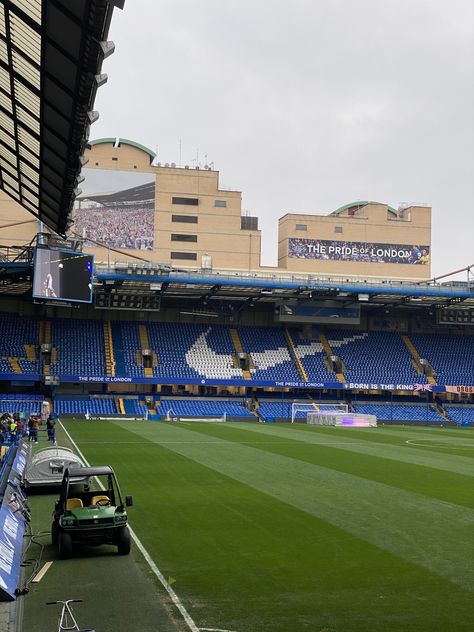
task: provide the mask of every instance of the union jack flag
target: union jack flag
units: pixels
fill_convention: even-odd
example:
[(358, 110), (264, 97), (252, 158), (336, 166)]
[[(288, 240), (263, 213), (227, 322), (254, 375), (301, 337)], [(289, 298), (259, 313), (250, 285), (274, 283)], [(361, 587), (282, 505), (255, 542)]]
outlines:
[(432, 385), (430, 384), (414, 384), (414, 391), (420, 391), (424, 392), (429, 391), (427, 392), (432, 392)]

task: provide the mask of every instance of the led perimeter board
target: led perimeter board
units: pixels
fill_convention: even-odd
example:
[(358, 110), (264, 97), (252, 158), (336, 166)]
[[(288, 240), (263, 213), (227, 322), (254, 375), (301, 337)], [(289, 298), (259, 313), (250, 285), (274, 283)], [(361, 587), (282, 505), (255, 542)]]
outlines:
[(35, 251), (34, 266), (33, 298), (49, 301), (62, 301), (92, 303), (94, 255), (62, 250), (55, 250), (37, 247)]

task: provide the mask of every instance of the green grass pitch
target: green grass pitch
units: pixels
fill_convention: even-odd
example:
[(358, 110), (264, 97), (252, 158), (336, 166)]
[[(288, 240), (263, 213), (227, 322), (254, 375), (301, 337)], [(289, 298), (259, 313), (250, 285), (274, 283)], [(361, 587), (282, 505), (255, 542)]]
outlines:
[(64, 425), (91, 464), (112, 464), (117, 471), (123, 492), (134, 495), (134, 507), (129, 511), (131, 525), (165, 577), (173, 577), (175, 591), (199, 628), (251, 632), (297, 631), (356, 632), (379, 630), (390, 632), (472, 630), (474, 626), (474, 435), (470, 430), (385, 427), (374, 429), (318, 428), (314, 426), (240, 423), (236, 424), (69, 421)]

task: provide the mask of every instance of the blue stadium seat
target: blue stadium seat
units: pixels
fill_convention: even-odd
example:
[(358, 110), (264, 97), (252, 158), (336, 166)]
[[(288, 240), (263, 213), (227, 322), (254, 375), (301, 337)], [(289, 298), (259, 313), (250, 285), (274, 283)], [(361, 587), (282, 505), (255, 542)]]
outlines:
[(163, 415), (169, 414), (173, 416), (184, 417), (221, 417), (226, 413), (227, 417), (238, 417), (255, 419), (255, 417), (244, 405), (242, 401), (224, 400), (215, 399), (211, 400), (199, 399), (182, 399), (162, 398), (160, 408)]

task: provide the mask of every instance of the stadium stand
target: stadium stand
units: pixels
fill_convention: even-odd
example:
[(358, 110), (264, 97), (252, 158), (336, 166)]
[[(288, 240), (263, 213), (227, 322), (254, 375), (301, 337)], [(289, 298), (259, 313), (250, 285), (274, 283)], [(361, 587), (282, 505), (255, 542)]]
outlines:
[(446, 421), (434, 407), (426, 404), (406, 404), (376, 403), (378, 404), (371, 403), (359, 402), (354, 406), (357, 413), (376, 415), (378, 420), (387, 421), (395, 420), (404, 421), (415, 421), (442, 422)]
[(227, 417), (255, 418), (252, 412), (247, 409), (242, 401), (223, 400), (213, 399), (215, 400), (195, 399), (178, 399), (162, 398), (161, 403), (162, 414), (165, 415), (169, 414), (174, 416), (183, 417), (222, 417), (225, 413)]
[(41, 410), (41, 404), (43, 400), (43, 396), (38, 394), (23, 393), (21, 394), (0, 394), (0, 415), (6, 412), (11, 413), (23, 413), (26, 415), (35, 414), (39, 414)]
[(148, 334), (151, 348), (157, 353), (158, 363), (153, 369), (153, 377), (206, 378), (231, 379), (235, 377), (242, 378), (242, 370), (233, 368), (232, 359), (233, 346), (228, 328), (221, 326), (213, 327), (202, 325), (163, 323), (149, 323), (148, 328)]
[(474, 406), (452, 405), (449, 404), (444, 407), (449, 417), (454, 421), (459, 424), (467, 424), (474, 425)]
[(76, 319), (62, 320), (57, 319), (52, 326), (52, 344), (57, 353), (57, 362), (51, 364), (51, 374), (101, 376), (106, 375), (104, 347), (104, 335), (101, 321), (93, 320), (80, 320)]
[[(208, 325), (165, 323), (149, 323), (147, 327), (150, 347), (157, 354), (158, 362), (153, 368), (153, 376), (159, 378), (173, 378), (242, 379), (242, 369), (234, 366), (233, 357), (235, 350), (229, 328), (223, 325)], [(380, 331), (363, 332), (331, 329), (325, 332), (332, 351), (342, 359), (345, 369), (345, 376), (349, 382), (408, 383), (426, 383), (426, 376), (417, 373), (411, 356), (399, 333)], [(51, 342), (57, 354), (50, 367), (53, 375), (81, 375), (100, 376), (106, 374), (102, 321), (57, 318), (51, 325)], [(254, 380), (299, 381), (301, 377), (285, 336), (284, 327), (254, 327), (238, 326), (237, 331), (244, 351), (251, 356), (250, 374)], [(457, 385), (466, 383), (467, 377), (474, 374), (474, 341), (472, 337), (449, 334), (412, 334), (411, 338), (421, 357), (427, 359), (435, 370), (437, 383)], [(35, 349), (39, 347), (38, 320), (7, 313), (0, 313), (0, 326), (5, 334), (0, 340), (0, 372), (12, 374), (12, 365), (8, 358), (17, 358), (22, 373), (36, 373), (40, 371), (41, 361), (26, 358), (25, 344)], [(144, 377), (144, 369), (139, 360), (140, 341), (137, 322), (112, 322), (112, 333), (117, 375), (127, 377)], [(295, 352), (310, 381), (336, 382), (336, 373), (327, 370), (324, 364), (325, 351), (314, 330), (312, 339), (303, 338), (295, 328), (290, 330)]]
[(114, 399), (110, 398), (100, 398), (96, 397), (86, 398), (59, 397), (54, 399), (54, 409), (57, 414), (84, 414), (88, 413), (93, 414), (103, 414), (110, 415), (117, 414), (117, 409)]
[(374, 382), (383, 383), (426, 383), (426, 377), (418, 375), (412, 364), (412, 358), (403, 341), (400, 334), (392, 332), (359, 332), (344, 330), (330, 330), (325, 333), (333, 351), (339, 355), (344, 363), (346, 379), (356, 383)]
[(148, 411), (147, 407), (143, 402), (136, 399), (129, 399), (123, 398), (123, 404), (125, 412), (128, 415), (144, 417), (147, 416)]
[[(29, 317), (25, 317), (12, 313), (0, 312), (0, 356), (4, 356), (0, 362), (0, 370), (5, 373), (12, 373), (12, 368), (6, 357), (17, 358), (21, 371), (19, 372), (30, 373), (35, 373), (39, 371), (39, 363), (38, 359), (32, 360), (28, 359), (25, 345), (30, 345), (36, 349), (38, 342), (38, 321)], [(37, 355), (35, 350), (33, 355)]]
[(283, 329), (276, 327), (243, 327), (237, 329), (244, 351), (250, 353), (254, 367), (249, 369), (253, 379), (257, 380), (294, 381), (299, 381), (301, 378), (288, 348)]
[[(311, 381), (330, 381), (337, 382), (337, 375), (332, 371), (328, 371), (323, 361), (325, 353), (322, 343), (318, 340), (311, 339), (311, 340), (300, 337), (297, 330), (292, 329), (291, 332), (295, 347), (295, 354), (301, 361), (308, 378)], [(317, 337), (317, 329), (313, 332), (313, 336)]]
[(467, 383), (467, 376), (474, 376), (474, 337), (440, 333), (438, 334), (412, 334), (411, 338), (421, 357), (429, 361), (435, 372), (435, 378), (438, 383), (454, 385), (462, 385)]
[(133, 377), (144, 377), (144, 372), (143, 365), (137, 364), (137, 353), (140, 348), (140, 343), (137, 323), (130, 322), (116, 323), (112, 323), (112, 332), (116, 365), (116, 374)]

